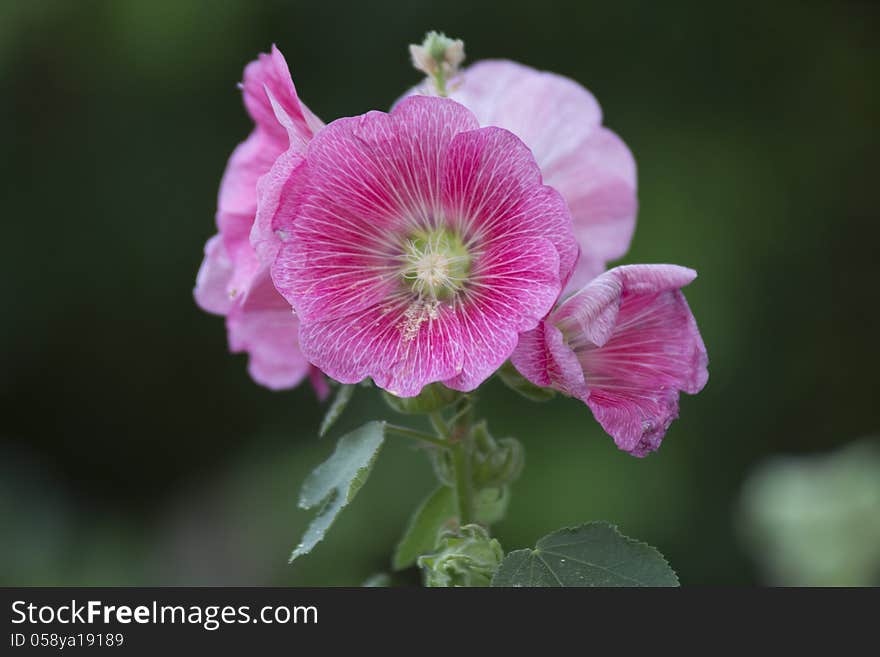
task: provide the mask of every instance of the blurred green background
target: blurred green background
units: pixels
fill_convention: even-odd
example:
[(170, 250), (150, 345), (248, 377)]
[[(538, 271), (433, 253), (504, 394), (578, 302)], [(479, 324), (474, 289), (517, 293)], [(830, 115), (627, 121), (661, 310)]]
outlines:
[[(686, 292), (710, 353), (710, 383), (699, 396), (683, 398), (681, 414), (659, 452), (641, 461), (619, 451), (577, 401), (525, 404), (496, 382), (486, 385), (480, 402), (497, 435), (514, 434), (527, 446), (527, 467), (497, 534), (507, 549), (525, 547), (553, 528), (603, 518), (664, 551), (685, 584), (745, 584), (764, 581), (735, 531), (740, 488), (748, 473), (768, 455), (823, 452), (880, 429), (877, 169), (880, 62), (878, 9), (869, 3), (541, 2), (405, 2), (91, 1), (1, 0), (0, 10), (0, 183), (4, 229), (0, 264), (9, 299), (0, 327), (0, 584), (199, 584), (354, 585), (383, 568), (411, 510), (432, 487), (427, 458), (392, 440), (357, 500), (313, 554), (288, 567), (285, 559), (310, 517), (296, 508), (297, 489), (308, 471), (332, 451), (333, 441), (315, 437), (322, 410), (309, 387), (273, 394), (249, 381), (243, 356), (228, 356), (223, 321), (198, 311), (190, 295), (204, 242), (214, 231), (215, 192), (229, 152), (251, 129), (235, 86), (247, 61), (276, 42), (285, 54), (302, 97), (323, 120), (389, 106), (416, 79), (405, 48), (432, 28), (466, 40), (469, 60), (503, 56), (568, 75), (591, 89), (603, 105), (607, 124), (629, 144), (639, 165), (640, 220), (627, 262), (673, 262), (697, 268), (701, 276)], [(374, 390), (360, 391), (336, 433), (387, 412)]]

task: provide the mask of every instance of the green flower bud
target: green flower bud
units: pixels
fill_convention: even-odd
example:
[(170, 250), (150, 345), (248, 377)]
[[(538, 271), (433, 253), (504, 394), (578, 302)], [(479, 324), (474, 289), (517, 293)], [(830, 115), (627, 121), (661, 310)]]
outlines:
[(474, 512), (476, 521), (482, 525), (488, 526), (500, 521), (505, 515), (510, 499), (510, 487), (505, 485), (499, 488), (485, 488), (476, 493), (474, 497)]
[(405, 398), (398, 397), (386, 391), (382, 392), (383, 398), (390, 407), (397, 412), (404, 414), (428, 414), (442, 409), (452, 404), (462, 397), (463, 393), (449, 389), (440, 383), (433, 383), (424, 387), (418, 396)]
[(473, 428), (473, 436), (475, 448), (473, 458), (473, 482), (476, 488), (499, 488), (514, 481), (521, 474), (524, 464), (524, 450), (520, 442), (513, 438), (503, 438), (496, 441), (489, 433), (485, 422), (481, 422)]
[(426, 34), (424, 41), (419, 45), (411, 44), (409, 48), (413, 66), (418, 70), (423, 72), (430, 78), (434, 79), (437, 92), (442, 96), (446, 96), (446, 81), (451, 77), (456, 74), (465, 57), (463, 40), (449, 38), (444, 34), (433, 31)]
[(439, 548), (437, 552), (419, 557), (418, 564), (424, 574), (425, 585), (429, 587), (488, 587), (504, 556), (500, 543), (489, 536), (488, 532), (481, 526), (472, 524), (461, 527), (457, 533), (447, 532), (442, 535), (438, 543)]

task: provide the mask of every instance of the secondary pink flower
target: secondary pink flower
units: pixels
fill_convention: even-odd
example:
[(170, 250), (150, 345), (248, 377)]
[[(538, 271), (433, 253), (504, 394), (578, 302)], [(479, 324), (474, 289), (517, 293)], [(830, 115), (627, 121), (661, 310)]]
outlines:
[(520, 373), (536, 385), (555, 388), (587, 403), (598, 421), (620, 448), (638, 457), (657, 449), (670, 424), (678, 415), (678, 399), (680, 390), (694, 395), (702, 389), (708, 378), (706, 351), (694, 318), (680, 289), (696, 277), (694, 270), (672, 265), (633, 265), (614, 268), (603, 274), (559, 306), (541, 326), (523, 336), (511, 360)]
[[(568, 78), (508, 61), (487, 60), (479, 62), (466, 69), (449, 84), (449, 96), (470, 108), (483, 126), (498, 126), (512, 131), (531, 149), (543, 175), (544, 183), (558, 189), (568, 205), (574, 222), (574, 230), (582, 255), (568, 289), (578, 289), (605, 269), (606, 263), (622, 257), (628, 249), (634, 231), (637, 208), (635, 162), (628, 148), (617, 135), (603, 126), (601, 109), (593, 95), (579, 84)], [(433, 83), (427, 82), (411, 92), (433, 94)]]
[(194, 292), (197, 303), (206, 311), (226, 316), (230, 351), (249, 353), (249, 372), (255, 381), (272, 389), (292, 388), (311, 372), (311, 367), (298, 348), (298, 323), (289, 306), (273, 287), (268, 270), (277, 248), (277, 236), (255, 224), (257, 209), (258, 181), (282, 154), (289, 165), (297, 152), (302, 153), (314, 133), (322, 124), (299, 100), (286, 63), (281, 53), (273, 46), (271, 54), (262, 54), (246, 67), (241, 87), (245, 106), (255, 125), (249, 137), (237, 147), (231, 156), (221, 182), (216, 220), (219, 233), (208, 241)]
[(458, 390), (473, 390), (511, 355), (520, 332), (534, 329), (554, 304), (578, 257), (568, 209), (558, 192), (541, 183), (540, 171), (527, 147), (510, 132), (496, 128), (480, 128), (476, 117), (462, 105), (447, 99), (416, 96), (404, 100), (389, 114), (375, 112), (335, 121), (321, 130), (308, 147), (304, 176), (276, 177), (276, 185), (288, 184), (273, 225), (285, 237), (271, 273), (278, 290), (292, 303), (300, 320), (300, 345), (307, 358), (334, 379), (350, 384), (371, 376), (377, 385), (399, 396), (415, 396), (425, 384), (438, 381)]

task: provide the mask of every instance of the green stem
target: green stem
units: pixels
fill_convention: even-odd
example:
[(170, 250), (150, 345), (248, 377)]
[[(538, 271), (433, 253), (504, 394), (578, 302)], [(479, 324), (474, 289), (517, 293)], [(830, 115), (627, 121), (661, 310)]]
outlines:
[(398, 436), (418, 440), (445, 449), (449, 449), (450, 445), (444, 440), (430, 434), (410, 428), (397, 425), (387, 424), (385, 426), (386, 432)]
[(442, 439), (448, 439), (450, 432), (449, 426), (444, 419), (442, 413), (438, 411), (430, 413), (429, 418), (433, 428)]
[(452, 446), (453, 464), (454, 468), (456, 497), (460, 526), (473, 523), (474, 505), (471, 466), (470, 441), (468, 436)]
[(448, 425), (454, 426), (458, 426), (459, 424), (472, 409), (471, 400), (466, 398), (458, 402), (459, 410), (448, 420)]
[(447, 95), (445, 72), (443, 68), (443, 60), (437, 62), (437, 71), (434, 75), (435, 81), (435, 85), (438, 95), (445, 98)]

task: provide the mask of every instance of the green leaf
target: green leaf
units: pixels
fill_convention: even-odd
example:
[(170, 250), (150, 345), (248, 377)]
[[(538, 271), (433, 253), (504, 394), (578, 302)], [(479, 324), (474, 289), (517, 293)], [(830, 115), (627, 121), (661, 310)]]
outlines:
[(321, 541), (341, 510), (351, 501), (367, 479), (384, 440), (384, 422), (375, 421), (366, 424), (340, 438), (331, 457), (312, 471), (304, 483), (300, 495), (299, 506), (304, 509), (311, 509), (320, 506), (318, 513), (309, 526), (302, 540), (293, 551), (289, 561), (310, 552), (317, 543)]
[(354, 385), (341, 385), (336, 394), (322, 421), (319, 431), (319, 437), (323, 437), (341, 415), (348, 404), (353, 394), (355, 387)]
[(492, 580), (492, 587), (674, 587), (679, 585), (677, 576), (663, 557), (655, 548), (622, 535), (615, 526), (604, 522), (592, 522), (576, 528), (560, 529), (540, 539), (535, 549), (518, 550), (508, 554)]
[(497, 372), (500, 379), (505, 385), (527, 399), (538, 402), (543, 402), (554, 398), (556, 394), (554, 390), (550, 388), (543, 388), (535, 385), (522, 376), (509, 361), (506, 361)]
[(451, 487), (441, 486), (434, 491), (419, 507), (414, 513), (404, 534), (395, 551), (392, 561), (393, 570), (399, 571), (414, 565), (418, 557), (435, 551), (439, 532), (450, 519), (456, 516), (456, 509), (454, 493)]

